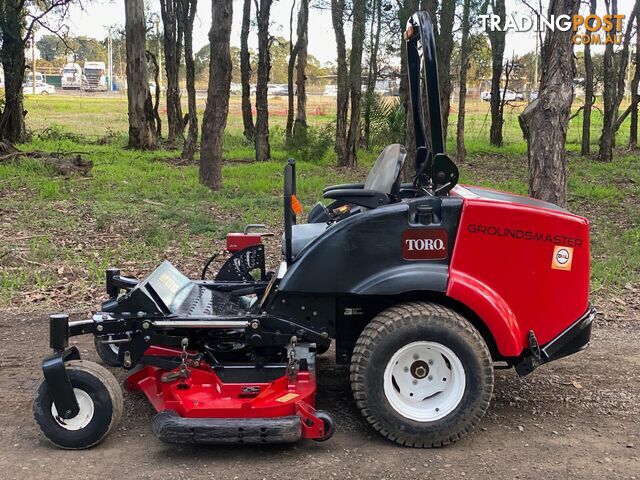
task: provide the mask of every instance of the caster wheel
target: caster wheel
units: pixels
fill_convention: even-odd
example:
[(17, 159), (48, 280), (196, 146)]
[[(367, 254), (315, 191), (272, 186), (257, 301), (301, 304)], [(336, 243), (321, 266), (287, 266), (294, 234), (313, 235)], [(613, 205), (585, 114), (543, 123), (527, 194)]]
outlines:
[(33, 411), (35, 419), (45, 437), (55, 445), (64, 449), (84, 449), (92, 447), (102, 441), (115, 427), (120, 421), (123, 410), (123, 397), (121, 388), (113, 375), (103, 367), (92, 362), (78, 360), (67, 362), (66, 368), (80, 408), (79, 412), (75, 417), (68, 419), (61, 419), (49, 394), (47, 383), (43, 381), (38, 390), (36, 398), (33, 403)]
[[(118, 359), (119, 349), (119, 344), (113, 344), (103, 343), (98, 336), (94, 336), (94, 342), (95, 348), (100, 358), (105, 365), (115, 367), (121, 367), (121, 364)], [(112, 340), (113, 336), (110, 335), (106, 337), (108, 340)]]
[(323, 421), (324, 427), (324, 434), (322, 437), (314, 439), (315, 441), (322, 442), (327, 440), (331, 438), (335, 432), (335, 422), (332, 416), (328, 412), (321, 410), (315, 412), (316, 417)]
[(491, 355), (481, 335), (469, 322), (458, 313), (440, 305), (429, 303), (413, 302), (400, 304), (385, 310), (372, 320), (362, 333), (354, 350), (351, 367), (351, 382), (355, 400), (363, 415), (371, 425), (385, 437), (402, 445), (423, 448), (439, 447), (456, 441), (474, 428), (480, 421), (490, 403), (494, 379)]

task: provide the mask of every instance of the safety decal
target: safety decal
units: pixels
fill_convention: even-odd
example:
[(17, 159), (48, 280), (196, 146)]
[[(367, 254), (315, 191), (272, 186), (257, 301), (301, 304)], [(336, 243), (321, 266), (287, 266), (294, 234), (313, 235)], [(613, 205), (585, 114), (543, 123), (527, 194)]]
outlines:
[(299, 397), (299, 394), (293, 393), (288, 393), (276, 399), (276, 401), (281, 403), (285, 403), (298, 397)]
[(558, 270), (570, 271), (572, 267), (573, 253), (573, 247), (556, 246), (554, 249), (551, 268)]

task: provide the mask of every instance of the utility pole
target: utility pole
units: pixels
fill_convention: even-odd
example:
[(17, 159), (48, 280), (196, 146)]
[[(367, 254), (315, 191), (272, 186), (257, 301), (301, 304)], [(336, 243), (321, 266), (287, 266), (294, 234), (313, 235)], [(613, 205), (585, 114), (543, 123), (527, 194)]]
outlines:
[(33, 34), (31, 39), (32, 55), (32, 92), (35, 96), (36, 94), (36, 66), (35, 45), (35, 34)]

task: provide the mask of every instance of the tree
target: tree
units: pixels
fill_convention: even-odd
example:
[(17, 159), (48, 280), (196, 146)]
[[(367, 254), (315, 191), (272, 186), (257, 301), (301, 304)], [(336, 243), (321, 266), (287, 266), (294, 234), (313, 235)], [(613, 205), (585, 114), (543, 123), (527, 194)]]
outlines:
[(298, 60), (296, 74), (296, 86), (297, 98), (296, 113), (294, 125), (294, 137), (300, 139), (303, 143), (306, 139), (307, 127), (307, 111), (306, 113), (307, 97), (306, 89), (307, 81), (307, 71), (309, 58), (308, 53), (308, 32), (309, 10), (309, 0), (301, 0), (301, 5), (298, 18), (298, 30), (297, 32), (299, 45), (297, 56)]
[(146, 26), (144, 0), (126, 0), (125, 6), (126, 55), (127, 59), (126, 71), (127, 81), (129, 132), (129, 147), (137, 149), (155, 149), (157, 145), (157, 138), (155, 129), (152, 99), (149, 88), (146, 49)]
[(357, 164), (357, 151), (360, 141), (360, 123), (362, 99), (362, 57), (366, 34), (367, 0), (353, 0), (353, 9), (352, 16), (353, 20), (352, 31), (352, 41), (350, 59), (349, 84), (351, 105), (350, 120), (347, 142), (347, 156), (343, 161), (342, 166), (346, 166), (350, 168), (355, 168)]
[(203, 117), (201, 154), (200, 155), (200, 182), (210, 188), (216, 190), (222, 188), (222, 175), (223, 135), (227, 122), (229, 107), (229, 98), (232, 69), (230, 46), (233, 12), (233, 3), (226, 0), (212, 0), (212, 26), (209, 34), (210, 50), (210, 63), (209, 82), (207, 96), (207, 103)]
[(25, 60), (25, 49), (32, 38), (36, 27), (40, 26), (52, 32), (59, 32), (63, 30), (62, 20), (66, 17), (72, 0), (2, 0), (0, 4), (0, 39), (1, 43), (0, 56), (5, 78), (5, 96), (4, 103), (0, 111), (0, 140), (10, 143), (16, 143), (22, 141), (25, 135), (25, 123), (24, 118), (26, 114), (23, 103), (22, 85), (26, 67)]
[(462, 34), (460, 50), (459, 98), (456, 142), (457, 146), (456, 153), (456, 158), (458, 162), (463, 162), (466, 154), (465, 150), (464, 141), (465, 108), (466, 104), (467, 82), (467, 75), (469, 67), (469, 50), (470, 22), (471, 0), (464, 0), (462, 20)]
[(636, 32), (635, 65), (634, 75), (631, 84), (631, 115), (629, 141), (629, 149), (636, 149), (638, 145), (638, 109), (640, 101), (640, 18), (640, 10), (636, 16)]
[(495, 30), (489, 30), (488, 34), (491, 46), (492, 54), (492, 73), (490, 106), (491, 114), (490, 141), (491, 145), (501, 146), (503, 142), (503, 104), (501, 105), (502, 98), (500, 85), (503, 69), (504, 53), (506, 42), (506, 32), (503, 30), (506, 14), (505, 0), (487, 0), (482, 10), (485, 14), (489, 5), (493, 14), (499, 16), (500, 20), (500, 28)]
[(178, 21), (179, 0), (160, 0), (160, 9), (163, 25), (163, 37), (164, 59), (167, 81), (166, 99), (168, 126), (168, 141), (171, 145), (184, 136), (184, 122), (182, 112), (179, 76), (181, 60), (182, 44), (184, 32), (182, 23)]
[(375, 87), (379, 76), (378, 55), (380, 47), (380, 40), (382, 28), (382, 0), (373, 0), (373, 11), (370, 20), (369, 51), (369, 62), (367, 77), (367, 88), (365, 97), (364, 126), (364, 134), (363, 142), (367, 149), (370, 145), (370, 137), (371, 115), (373, 104), (375, 100)]
[(253, 141), (255, 137), (255, 128), (253, 118), (251, 102), (251, 79), (252, 73), (251, 62), (251, 58), (248, 46), (248, 39), (250, 31), (251, 17), (251, 0), (243, 0), (243, 12), (241, 32), (240, 67), (240, 72), (242, 91), (242, 113), (244, 128), (244, 135), (248, 140)]
[(336, 39), (337, 55), (337, 67), (336, 126), (336, 141), (335, 148), (338, 159), (338, 165), (343, 165), (347, 157), (347, 126), (349, 99), (349, 88), (346, 39), (344, 27), (345, 8), (346, 10), (345, 0), (331, 0), (331, 6), (332, 22)]
[(362, 57), (366, 35), (367, 5), (366, 0), (353, 0), (351, 13), (352, 23), (351, 50), (347, 63), (346, 39), (344, 25), (346, 14), (346, 0), (331, 0), (332, 21), (336, 38), (337, 52), (337, 111), (336, 134), (336, 152), (338, 156), (338, 166), (353, 168), (357, 165), (357, 150), (360, 138), (360, 122), (362, 87)]
[(288, 100), (287, 121), (285, 131), (285, 136), (287, 143), (291, 142), (293, 133), (294, 113), (294, 105), (295, 97), (293, 89), (294, 87), (294, 83), (295, 63), (297, 58), (298, 48), (298, 41), (296, 41), (294, 45), (293, 36), (294, 14), (297, 0), (292, 0), (292, 3), (289, 20), (289, 56), (287, 72), (287, 83), (288, 89), (287, 94)]
[[(575, 64), (573, 56), (572, 30), (564, 32), (557, 29), (548, 31), (544, 41), (542, 53), (542, 71), (539, 97), (527, 106), (518, 119), (528, 146), (529, 180), (529, 192), (532, 197), (551, 202), (563, 207), (567, 206), (566, 145), (566, 136), (573, 97), (573, 79), (575, 75)], [(550, 0), (548, 11), (549, 16), (567, 15), (572, 18), (578, 12), (580, 0)]]
[[(309, 0), (301, 0), (300, 6), (298, 11), (297, 26), (297, 38), (295, 44), (293, 44), (293, 14), (296, 1), (294, 0), (292, 6), (290, 22), (290, 54), (287, 71), (288, 97), (288, 115), (286, 129), (286, 138), (288, 142), (292, 141), (294, 129), (294, 120), (297, 131), (302, 134), (306, 129), (306, 76), (308, 33)], [(297, 111), (294, 113), (294, 100), (297, 91)], [(294, 90), (294, 73), (297, 73), (295, 82), (296, 88)]]
[[(594, 75), (593, 62), (591, 52), (591, 47), (588, 41), (584, 46), (585, 91), (585, 102), (583, 108), (583, 121), (582, 130), (581, 153), (584, 156), (589, 155), (591, 139), (590, 133), (591, 129), (591, 112), (595, 100), (594, 91)], [(590, 15), (595, 15), (597, 7), (597, 0), (590, 0)]]
[(269, 33), (270, 12), (273, 0), (254, 0), (257, 12), (258, 40), (258, 64), (256, 94), (256, 106), (257, 114), (256, 118), (255, 135), (256, 161), (268, 161), (271, 156), (269, 138), (269, 126), (268, 122), (269, 118), (268, 105), (268, 85), (271, 67), (270, 50), (272, 42), (272, 38)]
[(194, 158), (197, 147), (198, 133), (198, 124), (195, 79), (195, 64), (193, 50), (193, 29), (196, 13), (197, 15), (197, 0), (179, 0), (179, 17), (178, 22), (181, 26), (184, 37), (184, 46), (186, 83), (188, 100), (188, 113), (187, 118), (189, 127), (187, 137), (183, 148), (182, 157), (185, 161), (192, 162)]
[[(603, 100), (604, 104), (603, 127), (599, 143), (598, 160), (608, 162), (613, 160), (613, 148), (615, 141), (615, 134), (623, 120), (618, 118), (619, 108), (624, 96), (627, 69), (629, 56), (628, 54), (633, 22), (637, 15), (640, 8), (640, 0), (636, 0), (630, 16), (622, 42), (623, 46), (619, 54), (618, 65), (614, 65), (614, 58), (613, 43), (609, 43), (605, 46), (604, 61), (604, 70), (608, 73), (604, 78)], [(614, 15), (618, 14), (617, 0), (605, 0), (607, 11)], [(619, 33), (620, 25), (615, 21), (615, 29), (609, 33), (615, 35)]]

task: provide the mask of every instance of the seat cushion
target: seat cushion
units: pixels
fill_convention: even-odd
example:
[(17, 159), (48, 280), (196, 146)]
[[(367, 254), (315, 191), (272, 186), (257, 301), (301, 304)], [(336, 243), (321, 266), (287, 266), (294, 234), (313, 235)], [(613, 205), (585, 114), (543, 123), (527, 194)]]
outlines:
[[(295, 257), (309, 244), (315, 239), (325, 232), (328, 227), (326, 223), (322, 222), (323, 223), (314, 223), (294, 225), (292, 228), (292, 256)], [(284, 238), (283, 240), (283, 251), (284, 249)]]

